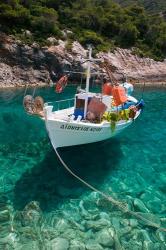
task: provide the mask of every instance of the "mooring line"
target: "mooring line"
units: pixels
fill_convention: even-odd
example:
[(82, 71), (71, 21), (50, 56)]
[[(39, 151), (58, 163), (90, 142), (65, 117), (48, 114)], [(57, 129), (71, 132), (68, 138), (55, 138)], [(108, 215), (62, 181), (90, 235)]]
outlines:
[(73, 172), (67, 165), (63, 160), (60, 155), (56, 147), (53, 144), (53, 147), (56, 153), (58, 158), (66, 170), (73, 176), (89, 188), (94, 191), (98, 193), (107, 200), (111, 202), (118, 207), (124, 212), (129, 214), (135, 217), (140, 220), (144, 221), (144, 222), (148, 223), (148, 226), (150, 226), (154, 228), (159, 229), (161, 231), (162, 231), (166, 232), (166, 228), (160, 227), (160, 225), (149, 220), (140, 215), (135, 212), (128, 209), (126, 203), (126, 206), (123, 205), (122, 202), (116, 200), (110, 196), (99, 190), (84, 180)]

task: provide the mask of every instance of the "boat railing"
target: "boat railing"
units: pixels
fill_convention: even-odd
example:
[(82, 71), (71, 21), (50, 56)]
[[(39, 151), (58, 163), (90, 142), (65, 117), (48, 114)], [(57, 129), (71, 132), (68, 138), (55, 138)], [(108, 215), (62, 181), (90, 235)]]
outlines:
[(48, 102), (43, 105), (45, 106), (53, 106), (53, 110), (55, 111), (69, 108), (74, 106), (74, 98), (69, 98), (71, 99), (57, 100), (59, 101)]

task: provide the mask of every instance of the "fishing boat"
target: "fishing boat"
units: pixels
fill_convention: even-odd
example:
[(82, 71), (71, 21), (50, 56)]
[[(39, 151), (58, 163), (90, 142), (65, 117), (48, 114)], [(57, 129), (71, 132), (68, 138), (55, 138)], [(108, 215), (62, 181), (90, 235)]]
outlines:
[[(86, 89), (80, 89), (75, 95), (73, 99), (61, 100), (56, 103), (59, 104), (66, 102), (73, 102), (74, 104), (69, 107), (54, 111), (52, 103), (44, 103), (42, 119), (45, 121), (46, 129), (51, 142), (54, 148), (56, 148), (86, 144), (102, 141), (110, 138), (121, 132), (130, 125), (138, 118), (144, 105), (142, 100), (139, 101), (131, 95), (133, 89), (132, 85), (127, 83), (123, 84), (111, 84), (106, 82), (103, 86), (103, 89), (101, 93), (90, 92), (89, 88), (91, 76), (91, 65), (96, 59), (92, 59), (92, 48), (89, 48), (88, 53), (86, 78)], [(63, 76), (57, 83), (56, 90), (59, 94), (63, 89), (67, 82), (67, 76)]]
[[(89, 86), (91, 75), (91, 64), (94, 60), (92, 57), (92, 48), (89, 48), (89, 56), (87, 62), (87, 66), (86, 89), (82, 90), (75, 94), (74, 99), (74, 105), (75, 106), (56, 111), (53, 111), (53, 107), (50, 103), (45, 103), (44, 108), (44, 117), (47, 131), (51, 142), (54, 148), (78, 145), (92, 143), (97, 142), (108, 139), (124, 130), (126, 128), (133, 123), (134, 120), (137, 119), (140, 114), (143, 107), (143, 100), (139, 101), (131, 95), (128, 95), (132, 88), (129, 83), (122, 86), (111, 86), (112, 92), (109, 93), (109, 85), (105, 82), (105, 91), (102, 93), (94, 93), (89, 91)], [(62, 82), (56, 86), (60, 89)], [(125, 92), (125, 88), (127, 89)]]

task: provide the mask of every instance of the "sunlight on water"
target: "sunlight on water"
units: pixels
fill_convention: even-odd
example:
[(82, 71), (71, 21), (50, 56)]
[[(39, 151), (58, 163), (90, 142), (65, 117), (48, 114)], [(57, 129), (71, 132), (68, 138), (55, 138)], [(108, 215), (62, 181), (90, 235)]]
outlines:
[[(0, 206), (0, 249), (50, 249), (63, 250), (67, 249), (74, 250), (130, 249), (135, 250), (140, 249), (166, 249), (166, 234), (149, 226), (147, 223), (139, 221), (135, 218), (123, 213), (96, 193), (89, 190), (66, 172), (59, 162), (49, 142), (45, 129), (44, 122), (36, 117), (26, 115), (22, 107), (22, 102), (24, 90), (0, 90), (0, 97)], [(117, 199), (128, 203), (128, 208), (145, 216), (150, 220), (166, 228), (166, 105), (166, 91), (157, 89), (147, 89), (144, 94), (146, 106), (140, 118), (118, 136), (107, 141), (94, 144), (68, 148), (60, 150), (62, 157), (72, 170), (94, 186)], [(52, 88), (45, 88), (37, 89), (36, 95), (42, 95), (46, 101), (53, 101), (66, 98), (72, 98), (76, 88), (68, 86), (63, 94), (57, 95)], [(135, 93), (137, 97), (141, 98), (141, 93), (139, 89)], [(29, 94), (34, 91), (30, 89)]]

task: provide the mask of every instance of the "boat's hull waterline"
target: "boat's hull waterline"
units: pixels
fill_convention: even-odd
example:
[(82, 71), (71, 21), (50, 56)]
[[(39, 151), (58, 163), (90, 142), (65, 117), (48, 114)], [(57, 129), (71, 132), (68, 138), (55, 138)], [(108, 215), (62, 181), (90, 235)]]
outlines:
[[(121, 121), (116, 123), (116, 125), (115, 129), (111, 129), (110, 122), (105, 121), (103, 122), (98, 124), (94, 123), (87, 123), (80, 121), (64, 121), (59, 119), (55, 119), (56, 115), (56, 110), (55, 112), (51, 112), (50, 108), (52, 107), (46, 105), (45, 110), (45, 118), (46, 128), (51, 142), (54, 148), (73, 146), (77, 145), (86, 144), (102, 141), (110, 138), (116, 135), (129, 126), (133, 121), (133, 119), (129, 119), (128, 121)], [(139, 116), (140, 112), (141, 111), (138, 111), (135, 117), (135, 119)], [(68, 111), (67, 108), (66, 111)], [(71, 110), (70, 108), (69, 111)]]

